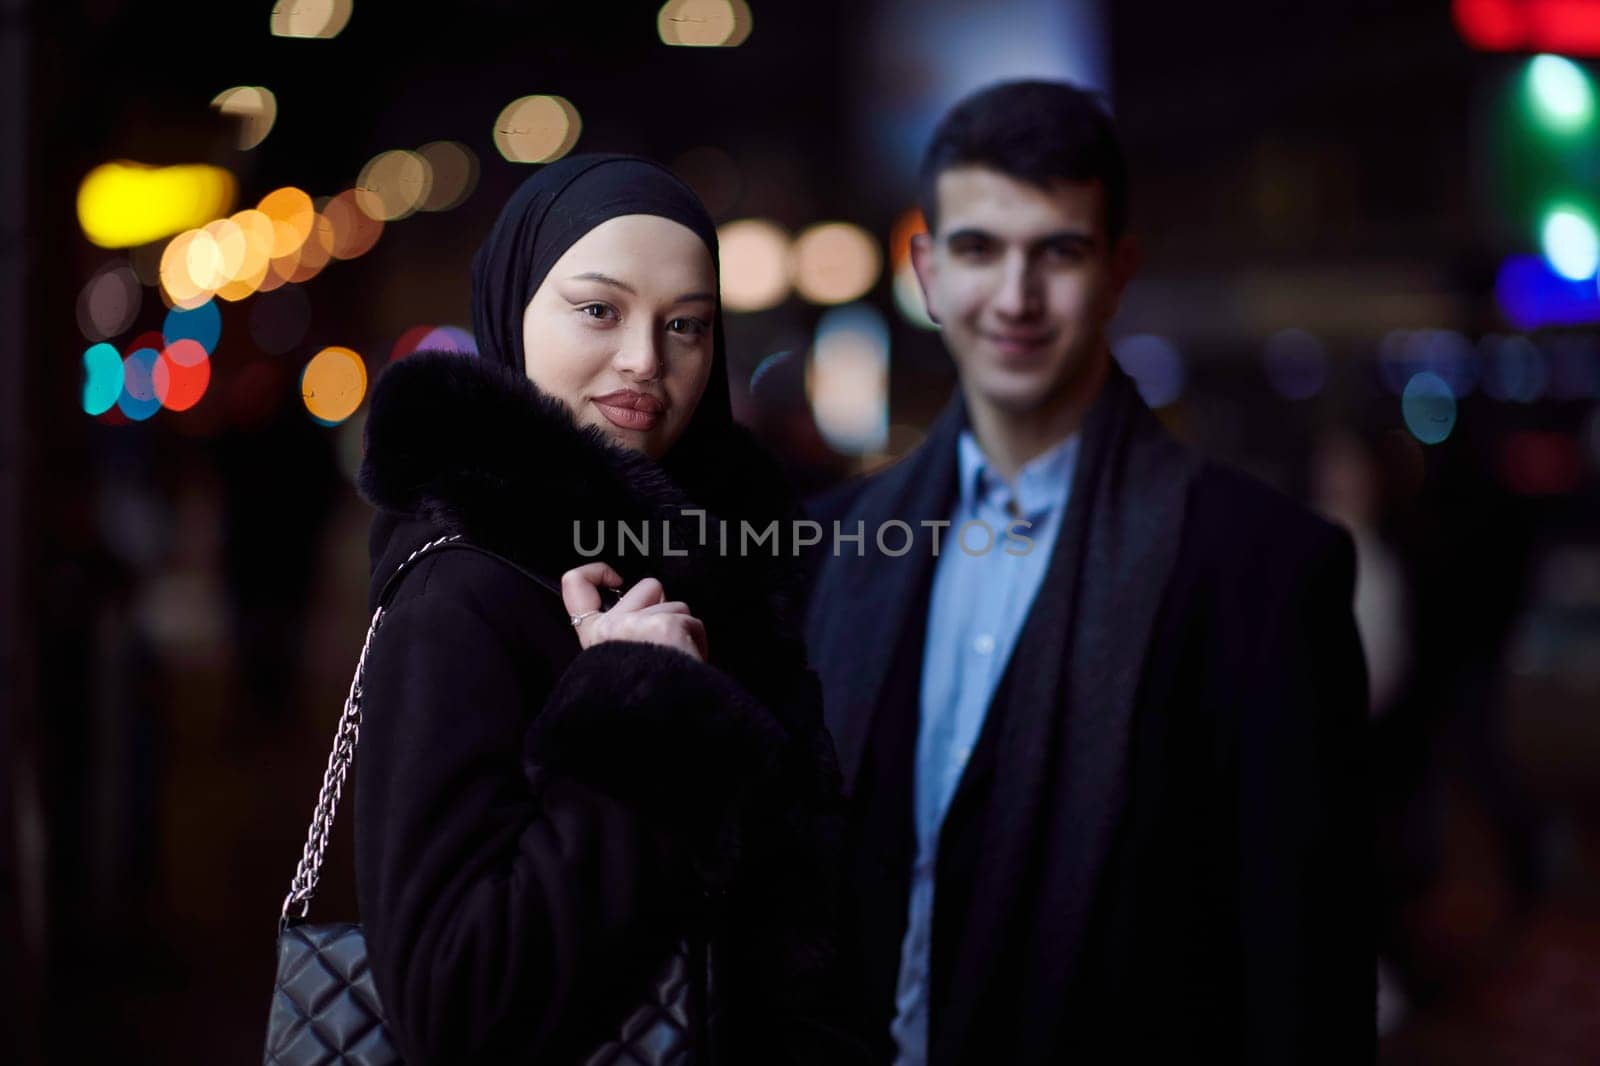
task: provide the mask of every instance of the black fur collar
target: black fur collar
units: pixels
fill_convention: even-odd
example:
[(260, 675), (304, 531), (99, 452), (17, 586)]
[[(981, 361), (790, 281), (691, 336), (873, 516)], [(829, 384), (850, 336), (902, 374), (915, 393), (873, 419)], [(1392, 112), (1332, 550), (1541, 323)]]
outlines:
[[(713, 656), (746, 681), (745, 645), (771, 639), (798, 646), (798, 624), (792, 608), (799, 586), (799, 560), (761, 548), (746, 555), (720, 552), (716, 519), (748, 517), (755, 523), (799, 516), (777, 467), (748, 432), (732, 424), (699, 486), (706, 498), (692, 500), (661, 466), (644, 455), (612, 444), (596, 427), (577, 427), (565, 405), (539, 392), (523, 375), (482, 360), (449, 352), (421, 352), (388, 367), (374, 386), (366, 427), (366, 453), (358, 479), (363, 496), (386, 513), (421, 518), (443, 533), (455, 533), (554, 580), (571, 567), (595, 560), (577, 552), (573, 523), (579, 520), (581, 543), (591, 549), (603, 523), (606, 551), (598, 557), (616, 568), (629, 584), (647, 575), (661, 579), (670, 597), (686, 600), (712, 636)], [(641, 554), (632, 543), (619, 552), (618, 522), (649, 533), (649, 551)], [(663, 527), (670, 527), (671, 554), (663, 551)], [(737, 544), (738, 523), (733, 520), (727, 543)], [(684, 510), (705, 509), (704, 540), (701, 520)]]

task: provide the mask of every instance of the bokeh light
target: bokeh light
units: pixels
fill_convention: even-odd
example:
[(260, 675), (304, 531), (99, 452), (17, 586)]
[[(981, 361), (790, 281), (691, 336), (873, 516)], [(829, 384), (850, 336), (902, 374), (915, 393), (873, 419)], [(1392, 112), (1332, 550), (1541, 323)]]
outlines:
[(753, 17), (746, 0), (668, 0), (658, 12), (657, 21), (658, 34), (663, 43), (673, 46), (704, 47), (737, 47), (748, 38), (753, 28)]
[(1594, 86), (1586, 72), (1570, 60), (1560, 56), (1547, 54), (1534, 57), (1527, 67), (1527, 86), (1534, 110), (1548, 128), (1561, 133), (1577, 132), (1590, 125), (1594, 112)]
[(506, 106), (496, 119), (493, 136), (497, 148), (508, 161), (527, 163), (548, 163), (565, 156), (575, 145), (581, 132), (582, 124), (576, 108), (564, 97), (552, 95), (531, 95), (519, 98)]
[(364, 254), (374, 246), (381, 235), (384, 222), (368, 214), (358, 204), (356, 190), (345, 190), (322, 205), (321, 213), (327, 220), (331, 233), (330, 255), (335, 259), (348, 260)]
[(1585, 214), (1572, 207), (1557, 207), (1546, 214), (1540, 226), (1541, 249), (1553, 269), (1568, 280), (1578, 281), (1593, 278), (1600, 264), (1600, 239), (1593, 224)]
[(431, 187), (419, 206), (421, 210), (435, 212), (450, 210), (458, 206), (471, 196), (476, 187), (479, 175), (479, 164), (476, 154), (466, 146), (456, 141), (436, 141), (422, 146), (417, 152), (431, 171)]
[(221, 332), (221, 317), (219, 308), (214, 301), (208, 301), (196, 307), (189, 309), (175, 307), (169, 310), (163, 322), (162, 335), (168, 343), (183, 339), (195, 340), (207, 353), (215, 351)]
[(252, 303), (247, 327), (253, 341), (264, 352), (275, 355), (283, 354), (300, 344), (304, 338), (310, 323), (311, 307), (309, 299), (299, 285), (289, 284), (275, 291), (263, 294)]
[(1181, 397), (1186, 381), (1186, 372), (1183, 357), (1173, 342), (1162, 336), (1146, 333), (1127, 336), (1113, 344), (1113, 353), (1119, 365), (1133, 380), (1144, 402), (1153, 409), (1165, 407)]
[(311, 236), (315, 223), (316, 211), (310, 196), (302, 190), (292, 187), (284, 187), (273, 191), (261, 199), (257, 209), (272, 222), (273, 234), (270, 256), (276, 260), (291, 255)]
[(1413, 377), (1421, 371), (1429, 371), (1445, 383), (1456, 397), (1467, 396), (1475, 388), (1480, 372), (1478, 353), (1470, 341), (1457, 331), (1441, 329), (1392, 330), (1380, 340), (1378, 367), (1384, 385), (1394, 394), (1402, 394)]
[(1556, 273), (1542, 257), (1531, 255), (1508, 256), (1498, 271), (1495, 284), (1496, 302), (1507, 321), (1518, 330), (1531, 330), (1546, 326), (1565, 325), (1582, 325), (1600, 322), (1600, 291), (1594, 281), (1572, 281)]
[(1272, 388), (1280, 395), (1290, 400), (1303, 400), (1316, 396), (1325, 385), (1328, 369), (1327, 352), (1321, 340), (1303, 329), (1291, 328), (1277, 332), (1267, 340), (1263, 350), (1263, 365)]
[(419, 350), (445, 351), (468, 355), (477, 355), (477, 350), (474, 338), (468, 331), (459, 327), (445, 325), (432, 329), (421, 338), (417, 346)]
[(920, 209), (912, 208), (902, 213), (892, 226), (889, 241), (889, 259), (893, 298), (903, 317), (917, 327), (930, 330), (939, 328), (927, 310), (926, 301), (912, 263), (911, 248), (913, 237), (926, 232), (926, 222)]
[(1489, 334), (1478, 343), (1484, 365), (1482, 383), (1485, 393), (1498, 400), (1529, 404), (1542, 396), (1548, 384), (1550, 373), (1549, 363), (1540, 348), (1527, 337)]
[(153, 371), (159, 359), (159, 351), (153, 347), (141, 346), (131, 350), (123, 361), (123, 384), (115, 406), (131, 421), (145, 421), (160, 409), (161, 403), (154, 390)]
[(423, 341), (436, 327), (424, 324), (410, 327), (400, 334), (390, 352), (389, 360), (393, 362), (407, 357), (420, 349)]
[(420, 153), (404, 150), (392, 150), (381, 153), (368, 162), (361, 173), (354, 191), (356, 205), (372, 218), (387, 221), (403, 219), (419, 209), (431, 193), (432, 173), (430, 164)]
[(1576, 491), (1581, 485), (1583, 474), (1583, 460), (1578, 438), (1566, 432), (1522, 429), (1511, 432), (1500, 441), (1498, 465), (1501, 478), (1512, 491), (1527, 495), (1561, 495)]
[(142, 290), (134, 271), (127, 263), (118, 262), (102, 268), (93, 275), (80, 292), (77, 303), (77, 321), (84, 338), (92, 342), (114, 337), (129, 328), (137, 316), (142, 303)]
[(123, 389), (124, 364), (121, 354), (110, 344), (102, 342), (91, 346), (83, 353), (84, 381), (82, 393), (82, 405), (85, 412), (93, 416), (101, 415), (115, 406)]
[(319, 212), (314, 216), (311, 236), (292, 254), (273, 260), (271, 270), (274, 275), (282, 278), (285, 283), (303, 283), (315, 277), (332, 258), (331, 253), (335, 243), (335, 233), (332, 221), (324, 214)]
[(811, 226), (797, 237), (792, 248), (792, 266), (795, 288), (808, 301), (824, 305), (844, 303), (860, 298), (877, 282), (882, 266), (882, 258), (876, 241), (864, 229), (847, 222), (830, 222)]
[(791, 284), (789, 271), (790, 243), (785, 231), (772, 222), (756, 219), (747, 219), (726, 224), (718, 229), (721, 296), (725, 309), (736, 312), (754, 312), (774, 307), (788, 296)]
[(152, 386), (156, 398), (161, 405), (172, 411), (183, 411), (192, 408), (204, 395), (210, 380), (210, 363), (207, 350), (195, 340), (186, 338), (173, 341), (161, 352), (151, 371)]
[(217, 295), (229, 301), (237, 301), (254, 294), (261, 285), (268, 273), (272, 252), (276, 239), (276, 228), (273, 220), (260, 210), (251, 209), (235, 213), (228, 221), (236, 227), (243, 241), (243, 248), (238, 265), (231, 270), (223, 284), (217, 288)]
[(1448, 438), (1455, 424), (1457, 411), (1456, 399), (1449, 384), (1433, 371), (1419, 371), (1412, 376), (1405, 386), (1402, 396), (1402, 414), (1406, 427), (1417, 440), (1424, 444), (1432, 445), (1440, 443)]
[(307, 410), (317, 421), (330, 425), (341, 423), (359, 408), (364, 397), (367, 383), (366, 368), (360, 356), (350, 348), (334, 346), (322, 349), (309, 362), (301, 375), (301, 395)]
[(829, 445), (841, 453), (859, 455), (883, 450), (888, 440), (888, 405), (889, 333), (882, 315), (869, 305), (857, 304), (829, 310), (819, 323), (806, 373), (806, 393), (818, 431)]
[(179, 234), (166, 244), (160, 263), (159, 274), (162, 294), (169, 305), (184, 308), (192, 308), (211, 299), (212, 293), (195, 284), (191, 276), (188, 264), (189, 249), (201, 231), (190, 230)]
[(353, 0), (280, 0), (273, 7), (270, 24), (272, 35), (283, 37), (329, 39), (338, 35), (346, 26), (353, 12)]
[(270, 90), (260, 86), (240, 86), (220, 92), (211, 102), (211, 107), (220, 113), (239, 119), (238, 147), (242, 150), (250, 150), (260, 144), (272, 130), (277, 116), (276, 96)]
[(156, 167), (126, 161), (98, 165), (86, 175), (79, 187), (76, 204), (79, 223), (87, 239), (100, 246), (112, 248), (131, 247), (158, 240), (198, 226), (231, 210), (237, 186), (234, 176), (222, 168), (200, 164)]

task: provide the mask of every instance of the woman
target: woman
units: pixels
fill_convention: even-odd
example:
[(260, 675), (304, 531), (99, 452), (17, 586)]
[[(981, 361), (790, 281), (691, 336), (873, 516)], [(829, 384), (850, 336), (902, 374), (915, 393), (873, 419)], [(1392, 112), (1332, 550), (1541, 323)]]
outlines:
[[(824, 1021), (838, 780), (815, 683), (787, 607), (794, 585), (792, 556), (719, 550), (715, 519), (762, 524), (794, 514), (775, 470), (731, 418), (718, 298), (716, 229), (692, 192), (662, 167), (630, 156), (581, 156), (542, 168), (509, 201), (473, 264), (473, 319), (480, 357), (418, 353), (387, 369), (373, 393), (360, 487), (380, 511), (372, 532), (373, 601), (416, 548), (453, 533), (462, 540), (421, 556), (398, 580), (369, 659), (356, 808), (357, 889), (375, 977), (389, 1023), (409, 1063), (602, 1061), (680, 943), (711, 940), (712, 982), (685, 1062), (839, 1061), (851, 1052)], [(618, 543), (618, 523), (650, 544)], [(602, 588), (622, 595), (602, 612)]]

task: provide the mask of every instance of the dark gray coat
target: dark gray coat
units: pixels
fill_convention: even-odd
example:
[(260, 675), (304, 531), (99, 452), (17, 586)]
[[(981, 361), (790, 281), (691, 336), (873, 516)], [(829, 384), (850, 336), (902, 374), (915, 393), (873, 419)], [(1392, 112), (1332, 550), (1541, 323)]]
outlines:
[[(934, 1066), (1092, 1062), (1363, 1063), (1374, 1056), (1375, 970), (1364, 668), (1352, 617), (1353, 551), (1349, 536), (1263, 485), (1197, 458), (1170, 439), (1116, 369), (1087, 421), (1068, 509), (1051, 561), (941, 831), (931, 955), (929, 1054)], [(956, 440), (966, 418), (958, 395), (912, 456), (817, 503), (817, 520), (867, 524), (867, 552), (824, 560), (810, 609), (808, 635), (851, 806), (846, 958), (863, 1024), (885, 1056), (914, 847), (911, 793), (931, 554), (879, 555), (871, 531), (889, 518), (916, 523), (948, 517), (956, 489)]]

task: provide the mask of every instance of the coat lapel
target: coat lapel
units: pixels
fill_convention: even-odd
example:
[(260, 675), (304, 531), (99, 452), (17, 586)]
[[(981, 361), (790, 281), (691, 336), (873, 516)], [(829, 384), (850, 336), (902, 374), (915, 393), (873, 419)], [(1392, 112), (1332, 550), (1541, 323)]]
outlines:
[(977, 1049), (962, 1046), (1008, 942), (1023, 962), (1030, 1003), (1022, 1006), (1021, 1048), (1046, 1049), (1061, 1015), (1068, 983), (1084, 936), (1092, 896), (1125, 801), (1128, 744), (1135, 699), (1157, 610), (1175, 561), (1193, 463), (1188, 452), (1169, 438), (1116, 367), (1089, 417), (1068, 509), (1049, 567), (1007, 670), (995, 773), (969, 920), (961, 937), (945, 1017), (936, 1021), (933, 1062), (958, 1062)]
[[(920, 589), (932, 578), (935, 559), (930, 550), (932, 532), (920, 523), (947, 519), (956, 489), (956, 440), (965, 424), (964, 406), (958, 391), (936, 420), (923, 444), (908, 458), (873, 481), (854, 510), (863, 524), (865, 550), (859, 558), (852, 550), (828, 561), (817, 590), (807, 639), (815, 662), (831, 664), (822, 672), (826, 721), (836, 743), (845, 794), (853, 795), (872, 721), (885, 695), (885, 685), (895, 653), (912, 618)], [(896, 520), (908, 524), (917, 538), (911, 550), (897, 557), (879, 552), (875, 536), (882, 523)], [(904, 534), (898, 528), (886, 541), (897, 547)], [(832, 546), (832, 529), (823, 530), (823, 548)]]

